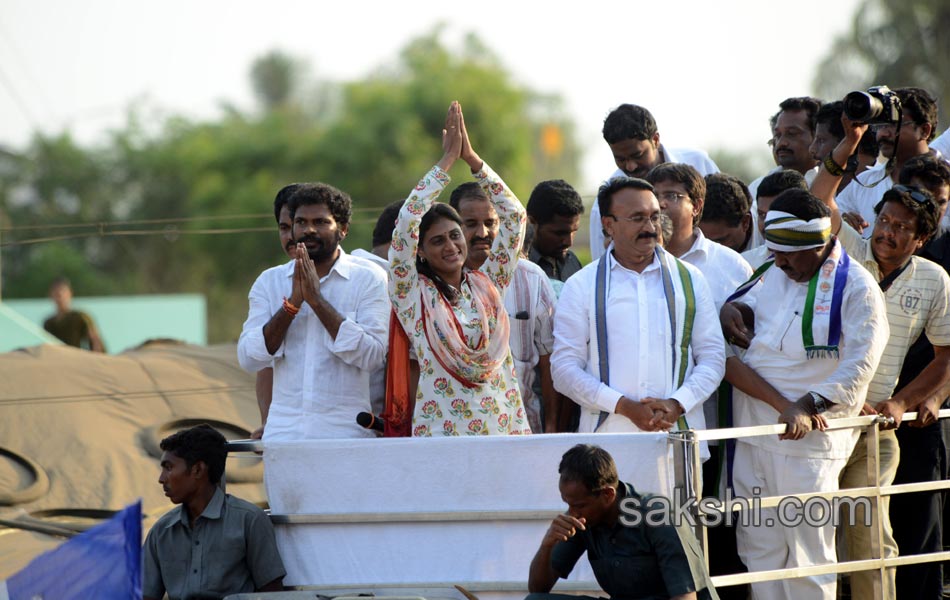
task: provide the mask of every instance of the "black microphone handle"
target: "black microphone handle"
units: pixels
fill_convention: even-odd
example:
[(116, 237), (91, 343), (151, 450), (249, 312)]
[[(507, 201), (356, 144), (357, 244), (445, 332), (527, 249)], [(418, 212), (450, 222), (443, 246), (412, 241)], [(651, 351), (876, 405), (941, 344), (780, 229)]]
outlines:
[(383, 419), (367, 412), (359, 412), (356, 417), (356, 422), (362, 427), (383, 433), (385, 429)]

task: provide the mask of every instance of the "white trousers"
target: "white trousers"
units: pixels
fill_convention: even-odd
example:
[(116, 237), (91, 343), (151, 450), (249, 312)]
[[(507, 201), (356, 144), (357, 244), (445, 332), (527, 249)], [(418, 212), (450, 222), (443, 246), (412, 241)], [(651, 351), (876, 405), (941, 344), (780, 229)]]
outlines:
[[(827, 525), (816, 527), (804, 522), (800, 504), (789, 504), (783, 508), (768, 508), (759, 510), (759, 524), (739, 525), (737, 529), (737, 543), (739, 556), (751, 572), (836, 563), (834, 527), (829, 514)], [(736, 497), (752, 498), (838, 490), (838, 476), (848, 459), (805, 458), (775, 453), (738, 441), (736, 451), (733, 474)], [(836, 575), (829, 574), (752, 584), (752, 596), (754, 600), (772, 600), (784, 598), (799, 600), (836, 600)], [(800, 522), (790, 526), (789, 520)], [(790, 446), (797, 442), (787, 441)]]

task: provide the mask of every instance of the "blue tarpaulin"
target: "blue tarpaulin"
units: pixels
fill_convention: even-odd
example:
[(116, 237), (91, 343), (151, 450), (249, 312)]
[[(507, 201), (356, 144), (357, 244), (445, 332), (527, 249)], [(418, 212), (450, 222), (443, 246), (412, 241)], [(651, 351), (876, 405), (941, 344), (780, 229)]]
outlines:
[(29, 563), (24, 569), (5, 581), (0, 581), (0, 600), (92, 600), (141, 600), (141, 551), (142, 523), (141, 500), (125, 508), (106, 522), (96, 526), (68, 540), (54, 550), (42, 554)]

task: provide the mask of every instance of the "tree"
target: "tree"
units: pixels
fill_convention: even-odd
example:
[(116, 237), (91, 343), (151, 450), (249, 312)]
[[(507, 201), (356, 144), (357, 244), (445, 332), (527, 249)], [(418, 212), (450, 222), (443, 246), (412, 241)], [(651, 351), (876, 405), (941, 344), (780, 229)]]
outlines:
[[(103, 147), (80, 148), (68, 135), (35, 138), (30, 147), (12, 159), (16, 168), (0, 168), (0, 211), (17, 229), (4, 233), (3, 277), (5, 295), (20, 297), (44, 295), (51, 276), (68, 274), (83, 294), (204, 292), (209, 304), (209, 339), (213, 342), (237, 339), (247, 308), (247, 292), (258, 273), (282, 260), (271, 208), (275, 192), (289, 182), (327, 181), (352, 195), (355, 213), (344, 248), (367, 247), (379, 209), (404, 196), (441, 155), (439, 135), (450, 100), (459, 99), (477, 149), (524, 200), (540, 178), (576, 179), (578, 156), (572, 127), (557, 96), (539, 94), (516, 83), (497, 58), (473, 36), (462, 39), (459, 49), (447, 47), (435, 33), (410, 41), (396, 59), (362, 80), (341, 83), (321, 82), (306, 90), (306, 73), (297, 59), (273, 51), (254, 61), (250, 77), (263, 109), (247, 113), (228, 105), (219, 119), (201, 122), (173, 115), (156, 118), (139, 107)], [(76, 237), (34, 244), (16, 242), (47, 235), (44, 226), (69, 224)], [(462, 165), (452, 173), (458, 183), (471, 178)]]
[(912, 86), (925, 88), (937, 97), (943, 124), (950, 115), (950, 35), (950, 4), (945, 0), (862, 0), (853, 19), (851, 31), (835, 40), (829, 53), (819, 67), (816, 77), (815, 86), (823, 97), (839, 99), (851, 91), (865, 89), (872, 85), (885, 84), (892, 88)]
[(253, 89), (263, 107), (267, 110), (274, 110), (287, 104), (291, 97), (298, 78), (299, 65), (293, 58), (281, 52), (274, 50), (254, 60), (250, 70), (250, 75)]

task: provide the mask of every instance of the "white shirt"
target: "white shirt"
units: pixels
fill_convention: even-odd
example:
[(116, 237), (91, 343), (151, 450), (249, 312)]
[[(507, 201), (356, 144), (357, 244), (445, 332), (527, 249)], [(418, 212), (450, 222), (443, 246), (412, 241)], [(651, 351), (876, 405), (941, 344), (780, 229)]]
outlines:
[[(704, 150), (685, 148), (667, 148), (660, 143), (660, 148), (663, 154), (664, 162), (688, 164), (693, 167), (704, 177), (709, 174), (718, 173), (719, 169), (715, 163)], [(598, 201), (595, 199), (591, 210), (589, 227), (591, 256), (592, 261), (603, 256), (605, 239), (601, 222), (601, 218)], [(626, 176), (623, 170), (618, 168), (609, 176), (605, 182), (616, 177)]]
[[(848, 184), (835, 198), (841, 213), (850, 212), (857, 212), (869, 225), (861, 234), (866, 240), (871, 235), (876, 217), (873, 209), (883, 197), (884, 193), (894, 187), (894, 182), (891, 177), (885, 174), (885, 164), (883, 163), (870, 168), (856, 176), (856, 180)], [(881, 181), (873, 187), (863, 187), (879, 180)]]
[[(756, 205), (757, 201), (757, 190), (763, 179), (768, 175), (782, 171), (785, 167), (777, 166), (764, 175), (752, 181), (748, 186), (752, 200), (751, 212), (752, 222), (752, 236), (746, 251), (756, 248), (763, 245), (765, 241), (758, 229), (758, 217)], [(805, 182), (810, 186), (820, 170), (817, 166), (804, 173)]]
[(950, 127), (945, 132), (935, 139), (929, 144), (930, 148), (940, 153), (944, 157), (950, 157)]
[[(837, 195), (836, 200), (841, 212), (857, 212), (870, 225), (860, 234), (866, 239), (870, 238), (876, 218), (874, 209), (883, 197), (885, 192), (889, 190), (896, 184), (893, 178), (885, 174), (886, 163), (881, 163), (857, 175), (856, 179), (866, 185), (882, 180), (878, 184), (870, 188), (865, 187), (854, 181), (850, 183)], [(936, 151), (936, 158), (946, 160), (947, 155), (940, 147), (950, 146), (950, 137), (947, 131), (929, 145), (930, 149)], [(900, 173), (894, 172), (890, 174), (896, 178)]]
[(542, 429), (540, 400), (534, 392), (535, 372), (540, 357), (552, 354), (554, 340), (553, 327), (554, 311), (557, 300), (548, 277), (540, 267), (528, 260), (522, 259), (517, 262), (516, 270), (509, 287), (505, 290), (504, 305), (509, 317), (510, 328), (509, 344), (524, 405), (528, 416), (532, 431), (540, 433)]
[[(878, 285), (858, 261), (852, 258), (842, 303), (842, 333), (839, 347), (840, 357), (807, 359), (802, 336), (802, 316), (809, 283), (792, 282), (781, 269), (771, 268), (764, 274), (763, 281), (739, 300), (753, 308), (755, 317), (755, 335), (742, 360), (788, 400), (794, 402), (812, 390), (834, 403), (825, 415), (828, 419), (857, 415), (865, 399), (868, 387), (888, 340), (889, 330), (883, 296)], [(816, 458), (849, 458), (859, 430), (846, 429), (829, 432), (810, 431), (801, 441), (781, 441), (774, 435), (744, 438), (741, 442), (792, 456)], [(763, 401), (750, 397), (736, 388), (733, 392), (735, 427), (777, 424), (778, 412)], [(825, 339), (827, 333), (817, 332), (815, 340)]]
[[(933, 346), (950, 346), (950, 278), (940, 265), (918, 256), (911, 256), (910, 262), (897, 278), (893, 280), (885, 295), (885, 299), (890, 336), (874, 376), (869, 385), (866, 401), (873, 406), (891, 397), (898, 380), (909, 348), (918, 338), (923, 330)], [(837, 236), (853, 260), (863, 265), (877, 282), (881, 280), (880, 268), (874, 255), (870, 240), (864, 239), (846, 223), (842, 224)]]
[(690, 249), (677, 258), (696, 267), (703, 275), (712, 295), (717, 311), (722, 307), (728, 297), (741, 285), (747, 281), (752, 274), (752, 269), (746, 260), (739, 253), (721, 244), (708, 240), (703, 234), (701, 229), (695, 228), (696, 239)]
[(741, 255), (746, 261), (752, 269), (754, 271), (767, 261), (769, 256), (771, 255), (771, 252), (767, 246), (763, 244), (757, 247), (744, 251)]
[(706, 281), (696, 268), (688, 264), (696, 297), (696, 312), (691, 341), (692, 360), (689, 364), (683, 386), (674, 389), (672, 379), (671, 330), (660, 265), (656, 258), (642, 273), (626, 269), (610, 253), (603, 260), (610, 260), (610, 273), (606, 307), (609, 383), (601, 382), (591, 337), (596, 338), (596, 331), (592, 330), (592, 312), (598, 260), (587, 266), (566, 281), (558, 303), (555, 319), (555, 342), (551, 362), (555, 388), (583, 407), (579, 432), (594, 431), (600, 410), (612, 413), (598, 431), (640, 431), (628, 418), (613, 413), (622, 395), (636, 402), (645, 397), (674, 398), (683, 406), (689, 426), (696, 429), (705, 429), (702, 403), (718, 386), (724, 374), (725, 364), (724, 345), (717, 312)]
[(264, 436), (265, 441), (286, 441), (321, 438), (368, 437), (374, 435), (355, 423), (357, 413), (370, 410), (370, 373), (385, 363), (390, 307), (386, 286), (386, 278), (382, 270), (360, 259), (354, 259), (341, 250), (340, 256), (327, 275), (321, 279), (321, 294), (345, 318), (334, 341), (308, 304), (304, 303), (288, 329), (284, 341), (273, 356), (266, 350), (263, 327), (282, 306), (283, 298), (291, 296), (294, 261), (264, 271), (255, 282), (249, 294), (249, 312), (238, 343), (238, 359), (244, 369), (251, 373), (274, 364), (273, 394)]
[(389, 266), (388, 258), (383, 258), (361, 248), (356, 248), (350, 255), (351, 257), (363, 259), (371, 262), (377, 265), (384, 270), (388, 274)]
[[(380, 415), (385, 409), (386, 381), (386, 365), (381, 368), (374, 371), (370, 377), (370, 398), (373, 414)], [(349, 255), (353, 258), (361, 259), (380, 267), (388, 280), (389, 267), (388, 258), (382, 258), (361, 248), (357, 248)]]
[[(729, 296), (752, 276), (752, 269), (745, 259), (737, 252), (721, 244), (708, 240), (698, 227), (693, 229), (697, 237), (690, 249), (678, 258), (694, 266), (703, 274), (709, 287), (718, 313)], [(707, 428), (719, 428), (718, 394), (714, 392), (704, 404), (704, 417)]]

